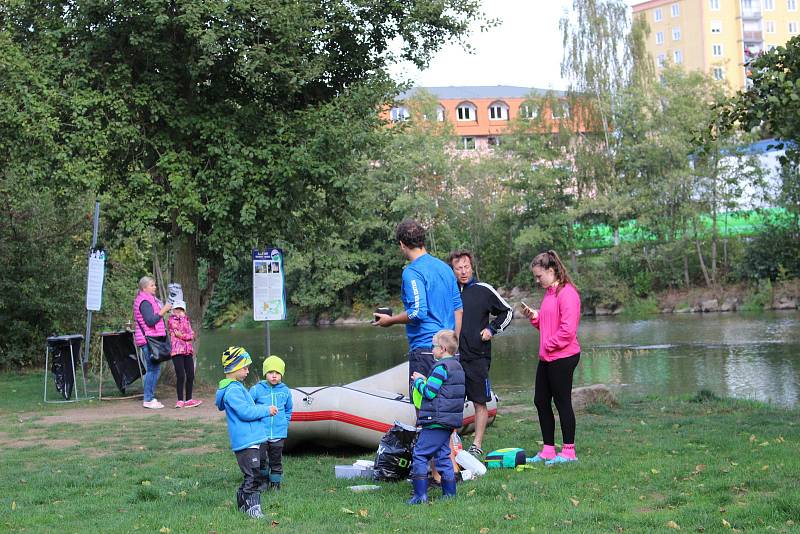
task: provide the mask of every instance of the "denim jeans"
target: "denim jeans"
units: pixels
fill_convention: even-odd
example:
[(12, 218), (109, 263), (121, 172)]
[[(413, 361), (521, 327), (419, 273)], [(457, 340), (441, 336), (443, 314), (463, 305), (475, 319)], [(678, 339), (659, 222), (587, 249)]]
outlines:
[(140, 347), (146, 367), (146, 373), (144, 377), (144, 402), (152, 401), (155, 397), (156, 384), (160, 375), (160, 363), (153, 363), (150, 358), (150, 351), (148, 345), (146, 345)]

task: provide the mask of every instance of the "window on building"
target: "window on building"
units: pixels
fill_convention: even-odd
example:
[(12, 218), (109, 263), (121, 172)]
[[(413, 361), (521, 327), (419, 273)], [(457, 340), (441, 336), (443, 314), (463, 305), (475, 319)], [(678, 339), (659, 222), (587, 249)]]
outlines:
[(565, 119), (569, 117), (569, 107), (567, 103), (562, 101), (555, 101), (551, 103), (551, 117), (554, 119)]
[(790, 11), (796, 11), (797, 9), (797, 0), (787, 0), (787, 9)]
[(410, 113), (408, 109), (401, 106), (391, 108), (390, 115), (391, 120), (397, 122), (402, 121), (406, 121), (410, 119)]
[(723, 54), (723, 48), (722, 44), (713, 44), (712, 47), (712, 56), (717, 57), (721, 57)]
[(657, 66), (661, 68), (662, 67), (664, 67), (666, 62), (666, 58), (665, 54), (662, 53), (657, 56)]
[(519, 112), (519, 116), (526, 119), (534, 119), (538, 117), (539, 110), (539, 106), (534, 102), (528, 101), (520, 105)]
[(489, 116), (491, 120), (509, 120), (508, 109), (508, 105), (502, 102), (495, 102), (490, 105), (489, 110)]
[(763, 0), (763, 6), (764, 10), (769, 11), (775, 10), (774, 9), (774, 0)]
[(720, 10), (720, 0), (709, 0), (710, 9), (713, 10)]
[(496, 136), (489, 136), (487, 139), (487, 144), (492, 147), (495, 146), (499, 146), (501, 142), (500, 137)]
[(654, 21), (657, 22), (661, 21), (662, 19), (662, 13), (661, 8), (656, 8), (654, 11)]
[(462, 150), (475, 150), (475, 137), (461, 137), (459, 141), (458, 148)]
[(777, 45), (773, 44), (766, 44), (766, 49), (767, 51), (771, 51), (777, 47)]
[(470, 103), (462, 103), (457, 106), (457, 121), (477, 121), (476, 109), (474, 105)]
[(741, 5), (743, 10), (750, 11), (752, 11), (753, 7), (753, 4), (752, 0), (741, 0)]
[(680, 7), (678, 3), (675, 3), (671, 5), (671, 16), (674, 17), (678, 17), (680, 14)]
[(675, 41), (679, 41), (681, 38), (681, 30), (678, 26), (678, 28), (673, 28), (672, 31), (672, 40)]
[(718, 34), (722, 32), (722, 21), (718, 20), (712, 20), (711, 23), (711, 33), (714, 34)]
[(770, 34), (775, 33), (775, 25), (774, 21), (765, 21), (764, 24), (765, 32)]
[(658, 45), (663, 44), (664, 40), (664, 36), (663, 32), (656, 32), (655, 36), (656, 44)]
[(788, 33), (793, 34), (799, 33), (798, 32), (798, 23), (795, 21), (793, 21), (788, 23)]
[(675, 50), (673, 54), (674, 56), (674, 62), (676, 65), (681, 64), (683, 59), (681, 50)]
[(724, 71), (722, 67), (714, 67), (712, 70), (713, 78), (716, 80), (723, 80), (724, 78)]

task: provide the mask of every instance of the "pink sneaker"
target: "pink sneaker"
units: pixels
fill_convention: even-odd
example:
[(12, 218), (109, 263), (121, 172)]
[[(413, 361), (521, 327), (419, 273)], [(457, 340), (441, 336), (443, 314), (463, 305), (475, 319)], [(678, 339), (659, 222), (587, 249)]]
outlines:
[(200, 405), (204, 402), (201, 400), (190, 399), (184, 403), (184, 407), (195, 407)]
[(184, 401), (178, 400), (175, 405), (175, 408), (181, 408), (185, 407), (185, 405)]

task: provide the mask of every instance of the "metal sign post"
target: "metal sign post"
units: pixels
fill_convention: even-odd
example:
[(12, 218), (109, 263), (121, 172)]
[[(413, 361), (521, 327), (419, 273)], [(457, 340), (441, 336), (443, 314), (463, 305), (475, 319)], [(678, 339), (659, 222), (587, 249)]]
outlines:
[(255, 321), (265, 321), (265, 345), (267, 357), (271, 355), (271, 345), (269, 321), (276, 320), (284, 320), (286, 316), (285, 281), (284, 272), (284, 255), (281, 249), (274, 247), (268, 247), (262, 252), (256, 249), (252, 251), (253, 277), (253, 312)]

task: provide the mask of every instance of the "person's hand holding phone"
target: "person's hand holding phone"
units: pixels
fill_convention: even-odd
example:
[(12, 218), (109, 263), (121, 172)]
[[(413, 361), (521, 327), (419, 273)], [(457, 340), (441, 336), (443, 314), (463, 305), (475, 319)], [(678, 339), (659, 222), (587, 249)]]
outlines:
[(538, 317), (538, 310), (536, 310), (527, 305), (524, 301), (521, 301), (523, 314), (530, 320), (536, 320)]

